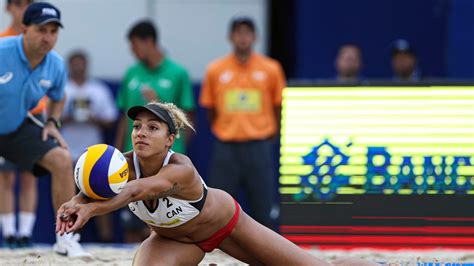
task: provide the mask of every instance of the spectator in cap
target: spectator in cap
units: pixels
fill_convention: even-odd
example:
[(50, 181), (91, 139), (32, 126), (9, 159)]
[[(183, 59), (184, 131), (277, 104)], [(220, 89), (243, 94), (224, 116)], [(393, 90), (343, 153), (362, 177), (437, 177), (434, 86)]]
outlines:
[(413, 47), (409, 43), (409, 42), (403, 39), (399, 39), (394, 41), (392, 45), (392, 60), (391, 62), (394, 75), (394, 80), (401, 81), (419, 81), (419, 76), (417, 70), (417, 59), (415, 51)]
[[(0, 39), (0, 98), (2, 102), (0, 108), (0, 153), (3, 157), (16, 165), (20, 170), (32, 172), (37, 176), (51, 175), (53, 207), (57, 210), (61, 205), (75, 194), (75, 189), (71, 156), (59, 130), (61, 126), (60, 119), (64, 102), (64, 88), (67, 77), (67, 72), (62, 58), (53, 50), (59, 34), (59, 28), (62, 27), (60, 11), (54, 6), (48, 3), (40, 2), (29, 5), (25, 11), (22, 21), (22, 34), (14, 37)], [(91, 256), (82, 249), (78, 241), (78, 235), (69, 234), (61, 236), (56, 233), (56, 242), (53, 249), (58, 253), (70, 256)], [(40, 100), (46, 94), (50, 100), (48, 118), (44, 124), (28, 112), (31, 108), (35, 107)]]
[[(0, 222), (2, 226), (3, 246), (11, 248), (21, 247), (28, 247), (32, 245), (32, 241), (31, 237), (36, 218), (37, 184), (37, 180), (29, 171), (22, 171), (19, 177), (20, 187), (18, 198), (19, 212), (17, 217), (15, 214), (15, 192), (16, 166), (2, 157), (0, 157)], [(11, 16), (11, 22), (9, 27), (4, 32), (0, 33), (0, 37), (4, 37), (15, 36), (21, 34), (22, 26), (22, 19), (27, 6), (33, 2), (33, 0), (6, 0), (6, 10)], [(46, 98), (43, 98), (34, 109), (29, 111), (39, 119), (43, 120), (46, 104)], [(15, 226), (18, 219), (18, 231)]]
[(236, 198), (242, 185), (249, 203), (250, 215), (259, 222), (271, 228), (278, 215), (278, 210), (274, 205), (275, 178), (272, 165), (274, 155), (272, 148), (280, 129), (280, 116), (282, 96), (282, 91), (285, 86), (285, 78), (281, 65), (275, 60), (263, 55), (254, 52), (253, 47), (256, 40), (256, 29), (252, 18), (242, 16), (231, 19), (228, 37), (234, 50), (228, 55), (209, 64), (203, 83), (200, 98), (200, 105), (207, 109), (212, 131), (217, 138), (213, 149), (209, 177), (209, 183), (216, 187), (225, 190)]
[(27, 28), (30, 26), (44, 26), (50, 24), (55, 24), (62, 28), (63, 26), (61, 22), (61, 14), (59, 10), (51, 4), (39, 2), (40, 3), (34, 3), (29, 5), (24, 14), (22, 22)]
[(361, 50), (357, 45), (353, 44), (346, 44), (340, 47), (335, 61), (335, 66), (337, 73), (336, 81), (343, 83), (357, 83), (360, 79), (360, 74), (362, 67), (362, 61)]
[(7, 12), (11, 14), (12, 19), (9, 27), (4, 31), (0, 33), (0, 37), (14, 36), (17, 35), (21, 34), (21, 28), (23, 15), (25, 10), (26, 10), (27, 6), (33, 2), (33, 0), (7, 0), (6, 3), (6, 8)]

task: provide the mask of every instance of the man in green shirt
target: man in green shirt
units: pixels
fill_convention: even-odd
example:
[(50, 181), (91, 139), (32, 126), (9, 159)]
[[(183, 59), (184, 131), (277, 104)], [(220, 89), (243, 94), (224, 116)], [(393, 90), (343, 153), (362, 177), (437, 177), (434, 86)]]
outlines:
[[(190, 79), (186, 70), (180, 65), (174, 62), (165, 56), (158, 46), (158, 35), (155, 27), (150, 21), (141, 21), (134, 25), (129, 31), (128, 36), (133, 53), (139, 61), (134, 66), (130, 67), (125, 75), (118, 93), (117, 102), (118, 106), (122, 113), (117, 132), (116, 141), (116, 147), (123, 151), (128, 151), (132, 149), (132, 145), (130, 136), (132, 129), (132, 122), (124, 115), (129, 108), (136, 105), (142, 105), (152, 101), (168, 102), (173, 103), (177, 106), (186, 111), (190, 119), (195, 108), (195, 102), (194, 95)], [(181, 137), (176, 140), (172, 148), (174, 150), (181, 153), (186, 153), (186, 142), (190, 135), (190, 132), (181, 132)]]

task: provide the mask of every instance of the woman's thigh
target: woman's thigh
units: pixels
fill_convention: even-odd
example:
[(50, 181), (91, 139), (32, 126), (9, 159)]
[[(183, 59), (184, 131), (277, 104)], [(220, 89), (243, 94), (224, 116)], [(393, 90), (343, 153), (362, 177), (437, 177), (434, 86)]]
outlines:
[(157, 233), (152, 232), (150, 236), (142, 242), (136, 253), (133, 261), (133, 265), (141, 266), (142, 265), (196, 265), (203, 259), (205, 254), (197, 245), (189, 243), (184, 243), (160, 237)]
[[(247, 259), (254, 263), (249, 264), (280, 265), (328, 265), (330, 264), (313, 256), (297, 246), (285, 238), (264, 226), (258, 223), (243, 211), (232, 234), (223, 242), (219, 248), (228, 254), (244, 261)], [(243, 253), (245, 256), (241, 257)]]
[(252, 265), (264, 265), (258, 259), (248, 252), (246, 248), (241, 247), (235, 240), (230, 237), (228, 237), (220, 244), (219, 249), (224, 252), (236, 259), (237, 259), (247, 264)]

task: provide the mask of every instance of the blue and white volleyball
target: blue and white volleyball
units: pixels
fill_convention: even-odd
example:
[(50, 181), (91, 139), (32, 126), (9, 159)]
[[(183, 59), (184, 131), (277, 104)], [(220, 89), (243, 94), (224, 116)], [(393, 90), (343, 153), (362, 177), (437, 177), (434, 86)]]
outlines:
[(104, 144), (99, 144), (88, 147), (86, 150), (79, 158), (75, 166), (74, 173), (75, 182), (77, 186), (87, 197), (98, 200), (104, 200), (112, 198), (119, 193), (125, 186), (128, 180), (129, 172), (128, 164), (125, 158), (121, 152), (112, 146)]

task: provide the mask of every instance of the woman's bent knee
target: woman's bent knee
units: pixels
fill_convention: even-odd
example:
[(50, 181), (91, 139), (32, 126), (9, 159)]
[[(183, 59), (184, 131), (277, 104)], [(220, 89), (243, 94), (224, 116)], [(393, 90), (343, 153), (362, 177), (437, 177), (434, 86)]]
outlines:
[(140, 246), (137, 251), (132, 265), (197, 265), (204, 257), (205, 253), (200, 248), (193, 244), (183, 243), (168, 239), (161, 238), (153, 232)]

